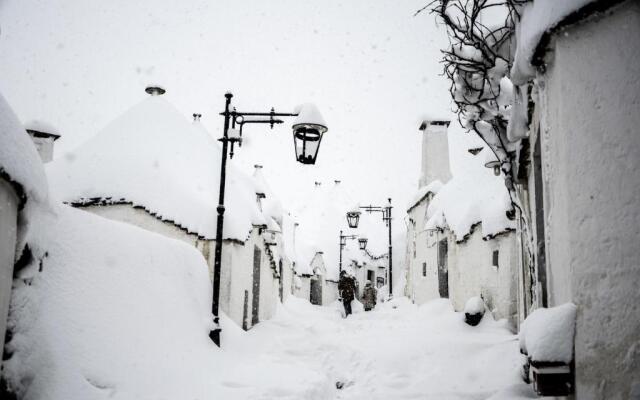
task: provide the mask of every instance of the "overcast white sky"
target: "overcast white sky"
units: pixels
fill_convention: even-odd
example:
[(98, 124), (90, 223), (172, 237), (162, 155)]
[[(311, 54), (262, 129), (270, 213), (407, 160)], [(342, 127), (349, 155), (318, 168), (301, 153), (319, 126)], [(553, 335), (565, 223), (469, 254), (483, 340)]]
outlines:
[[(263, 163), (265, 176), (286, 205), (295, 210), (313, 188), (313, 181), (331, 182), (339, 178), (358, 201), (378, 203), (390, 196), (402, 211), (417, 188), (420, 160), (418, 123), (425, 114), (445, 115), (451, 109), (447, 82), (442, 76), (439, 49), (446, 46), (445, 28), (437, 26), (433, 14), (412, 15), (429, 0), (216, 1), (192, 0), (169, 1), (89, 0), (0, 0), (0, 89), (24, 123), (36, 118), (49, 122), (63, 134), (56, 147), (57, 156), (78, 146), (114, 118), (147, 96), (142, 89), (149, 83), (159, 83), (167, 89), (166, 98), (188, 117), (194, 112), (202, 113), (205, 126), (218, 137), (223, 121), (218, 114), (223, 108), (225, 91), (232, 90), (238, 110), (268, 111), (272, 105), (279, 111), (291, 111), (296, 104), (309, 101), (318, 104), (329, 126), (315, 167), (295, 163), (289, 120), (272, 131), (260, 126), (249, 127), (248, 144), (241, 149), (237, 161), (246, 167)], [(452, 153), (467, 148), (457, 135), (451, 135)], [(453, 161), (454, 172), (465, 162)]]

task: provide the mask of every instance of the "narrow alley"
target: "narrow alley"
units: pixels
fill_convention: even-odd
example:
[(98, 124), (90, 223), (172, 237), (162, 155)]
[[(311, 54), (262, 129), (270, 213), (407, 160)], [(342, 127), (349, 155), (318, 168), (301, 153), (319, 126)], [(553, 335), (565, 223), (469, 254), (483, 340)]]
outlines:
[(303, 300), (291, 298), (279, 309), (274, 318), (259, 325), (244, 335), (234, 335), (226, 345), (228, 352), (292, 368), (298, 373), (279, 377), (273, 370), (268, 372), (270, 382), (257, 388), (247, 382), (260, 382), (257, 378), (247, 379), (229, 371), (230, 376), (241, 378), (222, 381), (223, 385), (235, 389), (234, 398), (273, 399), (499, 399), (535, 398), (529, 386), (525, 385), (518, 376), (519, 365), (517, 336), (510, 333), (501, 322), (493, 321), (488, 314), (476, 328), (463, 323), (463, 314), (453, 312), (448, 300), (437, 300), (417, 307), (404, 298), (381, 304), (372, 312), (358, 312), (346, 319), (341, 318), (337, 303), (330, 307), (314, 306)]

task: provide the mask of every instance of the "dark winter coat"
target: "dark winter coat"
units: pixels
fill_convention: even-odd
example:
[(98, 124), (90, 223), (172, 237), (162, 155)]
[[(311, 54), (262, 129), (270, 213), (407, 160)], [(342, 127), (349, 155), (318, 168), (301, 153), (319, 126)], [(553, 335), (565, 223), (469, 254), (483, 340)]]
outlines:
[(338, 285), (338, 289), (341, 296), (344, 300), (348, 301), (352, 301), (355, 297), (355, 290), (356, 292), (355, 284), (355, 280), (351, 277), (343, 274), (340, 278)]
[(376, 304), (377, 300), (377, 291), (372, 285), (368, 284), (364, 289), (362, 299), (365, 310), (370, 310), (374, 308)]

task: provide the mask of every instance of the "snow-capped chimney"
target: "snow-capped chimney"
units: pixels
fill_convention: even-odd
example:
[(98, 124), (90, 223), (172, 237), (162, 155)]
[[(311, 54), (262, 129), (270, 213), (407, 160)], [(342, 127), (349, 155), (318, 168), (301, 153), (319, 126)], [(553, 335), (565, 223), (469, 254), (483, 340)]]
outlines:
[(41, 126), (41, 124), (33, 122), (31, 127), (29, 124), (26, 129), (27, 132), (30, 136), (38, 152), (43, 163), (47, 163), (53, 160), (54, 142), (61, 137), (59, 134), (53, 133), (54, 130)]
[(435, 180), (439, 180), (445, 184), (451, 177), (449, 162), (449, 155), (448, 136), (447, 131), (450, 121), (446, 120), (424, 120), (418, 129), (422, 132), (422, 152), (421, 175), (419, 183), (419, 187), (423, 187)]
[(165, 89), (159, 86), (149, 86), (145, 88), (145, 92), (151, 95), (152, 96), (156, 96), (163, 95), (166, 91)]
[(261, 172), (263, 166), (255, 163), (254, 168), (254, 172), (253, 177), (255, 181), (255, 189), (258, 202), (261, 209), (261, 199), (266, 198), (266, 191), (264, 179)]
[(193, 115), (193, 121), (195, 122), (200, 121), (200, 119), (202, 115), (203, 114), (196, 113), (191, 114)]

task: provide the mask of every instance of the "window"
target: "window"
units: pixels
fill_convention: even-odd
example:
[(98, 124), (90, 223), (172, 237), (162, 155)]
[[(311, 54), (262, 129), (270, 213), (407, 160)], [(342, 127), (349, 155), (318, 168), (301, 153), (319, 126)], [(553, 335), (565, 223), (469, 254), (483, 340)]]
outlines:
[(413, 258), (416, 258), (416, 243), (414, 240), (413, 245)]
[(492, 265), (496, 267), (497, 269), (499, 266), (499, 250), (494, 250), (492, 254)]
[(423, 277), (426, 277), (427, 273), (427, 266), (426, 262), (423, 262), (422, 267), (422, 273)]

